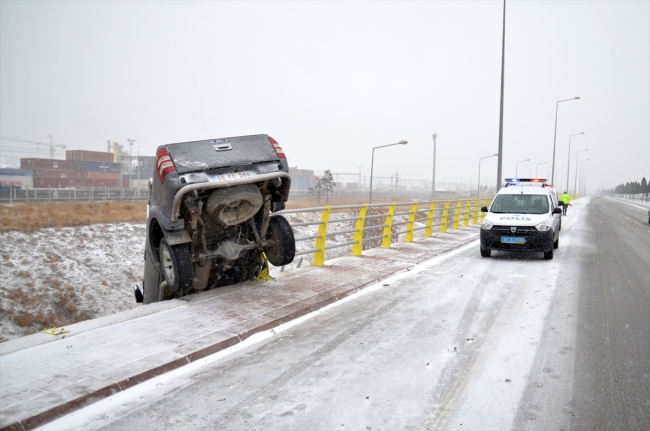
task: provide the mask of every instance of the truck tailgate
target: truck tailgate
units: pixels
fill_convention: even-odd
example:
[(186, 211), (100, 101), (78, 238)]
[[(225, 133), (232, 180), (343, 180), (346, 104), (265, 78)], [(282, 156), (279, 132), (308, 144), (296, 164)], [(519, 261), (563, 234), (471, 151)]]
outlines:
[(215, 168), (241, 165), (280, 160), (266, 134), (229, 138), (221, 138), (208, 140), (170, 144), (166, 145), (176, 168), (178, 174)]

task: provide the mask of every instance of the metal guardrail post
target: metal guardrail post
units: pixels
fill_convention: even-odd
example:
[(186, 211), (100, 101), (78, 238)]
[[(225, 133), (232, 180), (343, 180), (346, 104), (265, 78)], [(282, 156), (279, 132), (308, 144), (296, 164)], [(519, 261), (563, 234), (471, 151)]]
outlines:
[(417, 213), (418, 201), (416, 200), (412, 206), (409, 216), (407, 227), (407, 231), (405, 237), (405, 242), (413, 242), (414, 236), (414, 232), (416, 213)]
[(331, 209), (329, 205), (327, 205), (321, 216), (321, 224), (319, 225), (318, 232), (319, 237), (315, 240), (315, 248), (319, 250), (314, 253), (313, 266), (323, 266), (325, 259), (325, 244), (326, 240), (327, 228), (329, 220), (330, 211)]
[(480, 199), (477, 199), (475, 205), (474, 209), (473, 214), (472, 224), (476, 224), (478, 223), (479, 207)]
[(462, 200), (459, 200), (457, 204), (454, 212), (453, 221), (453, 229), (456, 230), (459, 228), (460, 214), (461, 209), (462, 205)]
[(432, 236), (433, 234), (433, 223), (436, 204), (436, 200), (435, 200), (431, 203), (426, 223), (425, 236)]
[(385, 226), (383, 231), (382, 248), (390, 248), (391, 244), (393, 218), (396, 206), (396, 202), (393, 202), (389, 209), (388, 214), (385, 220)]
[(466, 227), (470, 226), (469, 225), (470, 214), (471, 210), (472, 201), (471, 199), (467, 202), (465, 210), (463, 226)]
[(445, 204), (445, 206), (443, 211), (443, 215), (441, 221), (441, 232), (447, 232), (448, 226), (448, 216), (450, 204), (450, 203), (449, 199)]
[(359, 214), (359, 218), (356, 223), (356, 231), (354, 234), (354, 241), (356, 241), (352, 248), (352, 255), (358, 256), (362, 256), (363, 246), (363, 239), (365, 220), (366, 215), (368, 207), (368, 205), (366, 202), (360, 210)]

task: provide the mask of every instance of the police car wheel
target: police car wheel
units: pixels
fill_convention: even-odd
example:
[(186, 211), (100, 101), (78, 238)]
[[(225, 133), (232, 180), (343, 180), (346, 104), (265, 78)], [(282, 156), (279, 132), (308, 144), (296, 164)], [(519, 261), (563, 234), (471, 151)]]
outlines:
[(551, 247), (550, 251), (546, 252), (544, 252), (544, 259), (547, 260), (552, 260), (554, 255), (554, 247)]

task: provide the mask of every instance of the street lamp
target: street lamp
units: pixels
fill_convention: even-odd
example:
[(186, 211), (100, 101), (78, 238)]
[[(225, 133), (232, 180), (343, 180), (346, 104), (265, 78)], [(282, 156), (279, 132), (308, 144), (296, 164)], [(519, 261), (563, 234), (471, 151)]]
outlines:
[[(552, 166), (548, 166), (547, 173), (547, 182), (549, 178), (550, 180), (551, 175), (550, 171), (552, 168)], [(559, 165), (555, 165), (556, 167)]]
[(578, 169), (579, 153), (584, 151), (588, 151), (588, 149), (582, 149), (584, 150), (579, 150), (576, 154), (576, 170), (574, 182), (574, 197), (576, 194), (576, 185), (577, 181)]
[(372, 184), (373, 180), (374, 160), (374, 151), (375, 149), (397, 145), (405, 145), (409, 142), (406, 140), (401, 140), (397, 143), (391, 144), (375, 147), (373, 147), (372, 152), (371, 170), (370, 183), (370, 189), (369, 204), (373, 203), (372, 202)]
[[(584, 159), (580, 161), (580, 167), (579, 171), (580, 175), (580, 181), (581, 185), (578, 191), (580, 192), (582, 188), (582, 176), (584, 172), (584, 168), (583, 163), (590, 160), (591, 159)], [(586, 166), (591, 166), (589, 165), (588, 165)]]
[(481, 160), (482, 160), (486, 158), (494, 157), (499, 155), (500, 154), (496, 153), (495, 154), (487, 156), (480, 158), (479, 159), (478, 179), (477, 194), (477, 199), (480, 198), (480, 172)]
[[(583, 196), (587, 194), (587, 174), (588, 176), (591, 172), (590, 169), (589, 171), (585, 171), (582, 175), (581, 182), (582, 180), (582, 186), (580, 187), (581, 191), (581, 195), (583, 195)], [(592, 165), (586, 165), (585, 168), (586, 168)]]
[[(581, 150), (576, 153), (576, 176), (574, 180), (573, 181), (573, 193), (574, 197), (576, 193), (576, 184), (578, 181), (578, 162), (580, 159), (580, 153), (584, 151), (589, 151), (589, 148), (585, 148), (584, 150)], [(584, 160), (588, 160), (590, 159), (586, 159)]]
[(518, 161), (516, 164), (516, 177), (519, 178), (518, 173), (518, 164), (522, 162), (530, 161), (530, 159), (524, 159), (526, 160)]
[(584, 132), (580, 132), (582, 133), (573, 134), (569, 136), (569, 149), (568, 153), (567, 172), (567, 181), (566, 190), (570, 189), (569, 188), (570, 164), (571, 142), (571, 137), (573, 136), (580, 135), (584, 134)]
[[(562, 100), (556, 102), (555, 128), (554, 136), (553, 155), (552, 165), (554, 168), (555, 164), (556, 142), (557, 126), (557, 119), (558, 109), (559, 103), (567, 101), (576, 100), (581, 98), (577, 95), (575, 98)], [(555, 184), (554, 183), (554, 169), (553, 167), (552, 174), (551, 183)]]
[(543, 162), (536, 165), (536, 178), (539, 178), (538, 172), (538, 168), (540, 165), (547, 164), (547, 162)]

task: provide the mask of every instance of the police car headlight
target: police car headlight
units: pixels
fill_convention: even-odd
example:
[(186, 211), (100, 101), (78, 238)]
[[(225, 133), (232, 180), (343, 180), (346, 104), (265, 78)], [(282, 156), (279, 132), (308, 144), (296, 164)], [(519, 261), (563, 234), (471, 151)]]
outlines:
[(552, 225), (550, 221), (546, 221), (534, 227), (540, 232), (548, 231), (551, 229)]
[(481, 226), (482, 229), (486, 230), (490, 230), (493, 226), (493, 224), (488, 221), (484, 221)]

